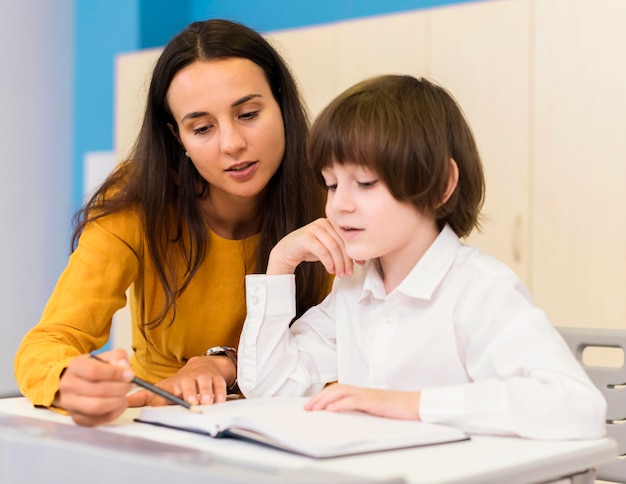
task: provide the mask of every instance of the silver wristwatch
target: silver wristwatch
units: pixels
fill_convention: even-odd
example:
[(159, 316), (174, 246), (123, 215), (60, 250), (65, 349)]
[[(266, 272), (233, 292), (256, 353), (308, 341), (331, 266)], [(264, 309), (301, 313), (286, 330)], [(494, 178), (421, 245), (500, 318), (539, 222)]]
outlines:
[[(210, 348), (206, 350), (203, 356), (227, 356), (233, 363), (237, 372), (237, 351), (235, 348), (227, 346), (216, 346)], [(237, 382), (237, 375), (233, 384), (227, 389), (228, 393), (239, 393)]]
[(228, 356), (235, 361), (237, 356), (236, 349), (232, 347), (226, 346), (217, 346), (207, 349), (203, 356), (215, 356), (224, 355)]

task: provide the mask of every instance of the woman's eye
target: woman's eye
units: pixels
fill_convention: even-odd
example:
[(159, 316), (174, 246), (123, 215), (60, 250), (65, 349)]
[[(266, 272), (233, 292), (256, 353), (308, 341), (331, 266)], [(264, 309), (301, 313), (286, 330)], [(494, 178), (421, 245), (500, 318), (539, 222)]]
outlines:
[(202, 134), (208, 132), (210, 128), (210, 126), (202, 126), (193, 129), (193, 133), (196, 135)]
[(259, 112), (258, 110), (254, 110), (256, 111), (247, 112), (240, 115), (240, 119), (246, 120), (250, 120), (254, 119), (259, 116)]
[(332, 191), (336, 190), (337, 186), (337, 184), (333, 184), (333, 185), (326, 184), (326, 190), (328, 191)]
[(370, 188), (376, 185), (378, 181), (379, 180), (372, 180), (374, 181), (362, 182), (358, 182), (358, 185), (362, 188)]

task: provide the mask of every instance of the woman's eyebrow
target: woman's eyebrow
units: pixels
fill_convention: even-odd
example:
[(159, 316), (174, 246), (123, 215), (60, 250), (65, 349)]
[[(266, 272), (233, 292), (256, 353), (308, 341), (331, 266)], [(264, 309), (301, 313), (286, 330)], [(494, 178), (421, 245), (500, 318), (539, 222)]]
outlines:
[(231, 107), (236, 107), (254, 98), (258, 97), (262, 97), (262, 95), (260, 94), (250, 94), (248, 95), (243, 97), (239, 99), (231, 104)]
[[(263, 96), (260, 94), (249, 94), (233, 102), (230, 106), (233, 108), (245, 103), (252, 99)], [(197, 112), (192, 112), (185, 115), (181, 118), (181, 123), (187, 119), (193, 119), (209, 115), (210, 113), (207, 111), (195, 111)]]
[(192, 112), (187, 114), (182, 117), (180, 122), (182, 123), (183, 122), (187, 119), (193, 119), (209, 115), (209, 112)]

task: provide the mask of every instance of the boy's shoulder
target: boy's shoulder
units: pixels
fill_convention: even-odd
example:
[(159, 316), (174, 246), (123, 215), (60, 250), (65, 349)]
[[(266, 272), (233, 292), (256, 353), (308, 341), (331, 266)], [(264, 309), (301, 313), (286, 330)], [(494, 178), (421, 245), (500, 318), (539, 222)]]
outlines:
[(469, 293), (482, 292), (488, 292), (512, 289), (516, 291), (520, 291), (529, 296), (528, 290), (523, 282), (513, 269), (503, 262), (495, 257), (485, 253), (479, 248), (474, 246), (464, 245), (459, 251), (455, 260), (453, 272), (456, 272), (463, 285)]
[(517, 278), (517, 274), (505, 263), (493, 256), (485, 253), (479, 248), (475, 246), (463, 245), (456, 259), (455, 264), (468, 271), (468, 273), (476, 273), (477, 275), (498, 277), (499, 276), (511, 276)]
[(477, 247), (464, 245), (458, 253), (453, 269), (456, 273), (457, 284), (454, 284), (462, 295), (461, 299), (472, 299), (477, 300), (495, 297), (503, 297), (507, 294), (517, 294), (534, 304), (532, 296), (525, 284), (512, 268), (497, 258), (487, 254)]

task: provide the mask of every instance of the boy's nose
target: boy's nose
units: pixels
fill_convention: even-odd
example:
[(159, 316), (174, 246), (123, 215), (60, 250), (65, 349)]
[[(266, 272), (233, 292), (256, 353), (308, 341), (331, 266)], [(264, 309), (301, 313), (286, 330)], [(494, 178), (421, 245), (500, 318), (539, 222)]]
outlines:
[(333, 193), (329, 195), (328, 201), (330, 202), (330, 208), (335, 211), (342, 212), (349, 212), (354, 210), (354, 204), (351, 198), (349, 191), (341, 188), (337, 187)]

